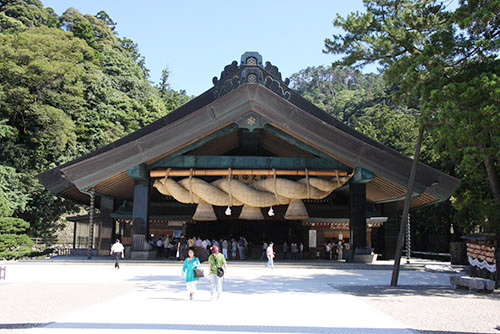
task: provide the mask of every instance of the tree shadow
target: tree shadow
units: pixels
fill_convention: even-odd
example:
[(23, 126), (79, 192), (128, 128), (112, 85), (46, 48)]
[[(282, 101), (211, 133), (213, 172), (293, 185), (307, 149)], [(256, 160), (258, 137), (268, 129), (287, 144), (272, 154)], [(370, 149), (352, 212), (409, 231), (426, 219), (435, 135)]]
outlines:
[[(362, 295), (364, 287), (379, 287), (366, 293), (382, 294), (382, 288), (386, 288), (386, 293), (393, 291), (393, 295), (399, 293), (410, 294), (423, 293), (429, 287), (436, 287), (436, 282), (443, 281), (443, 273), (422, 273), (412, 272), (412, 277), (408, 272), (405, 275), (419, 282), (419, 285), (400, 285), (398, 290), (379, 283), (384, 282), (389, 282), (391, 272), (370, 270), (366, 271), (358, 270), (359, 271), (318, 273), (303, 275), (295, 277), (266, 271), (262, 271), (262, 275), (255, 277), (246, 278), (239, 276), (225, 276), (223, 280), (223, 290), (240, 294), (281, 293), (336, 293), (332, 288), (345, 292)], [(138, 282), (141, 289), (146, 290), (185, 289), (185, 283), (181, 276), (163, 275), (142, 275), (133, 277), (130, 281)], [(209, 278), (200, 278), (198, 285), (203, 288), (209, 284)], [(440, 290), (434, 290), (443, 294), (444, 284)], [(354, 287), (347, 292), (347, 287)]]
[(346, 293), (361, 297), (379, 297), (402, 296), (417, 296), (450, 297), (461, 297), (461, 296), (478, 299), (500, 300), (500, 291), (497, 290), (491, 293), (479, 292), (474, 292), (459, 289), (455, 290), (449, 286), (413, 285), (395, 286), (397, 287), (378, 285), (373, 285), (371, 286), (332, 286), (333, 288)]

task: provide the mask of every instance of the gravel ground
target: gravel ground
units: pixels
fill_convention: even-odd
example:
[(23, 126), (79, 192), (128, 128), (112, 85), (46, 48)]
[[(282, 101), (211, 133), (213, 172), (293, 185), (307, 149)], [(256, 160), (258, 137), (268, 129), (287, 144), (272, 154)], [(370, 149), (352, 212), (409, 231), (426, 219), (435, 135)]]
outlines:
[(0, 286), (0, 305), (0, 333), (4, 333), (14, 334), (21, 333), (23, 328), (27, 328), (36, 327), (52, 321), (65, 314), (105, 301), (122, 294), (132, 291), (134, 285), (123, 283), (115, 284), (75, 283), (25, 282), (1, 283)]
[(500, 291), (497, 290), (493, 293), (483, 293), (460, 290), (454, 291), (448, 286), (404, 286), (400, 287), (378, 286), (347, 286), (341, 287), (335, 286), (336, 289), (355, 296), (379, 310), (402, 322), (423, 334), (442, 334), (447, 333), (454, 334), (477, 333), (500, 333), (495, 327), (500, 324)]

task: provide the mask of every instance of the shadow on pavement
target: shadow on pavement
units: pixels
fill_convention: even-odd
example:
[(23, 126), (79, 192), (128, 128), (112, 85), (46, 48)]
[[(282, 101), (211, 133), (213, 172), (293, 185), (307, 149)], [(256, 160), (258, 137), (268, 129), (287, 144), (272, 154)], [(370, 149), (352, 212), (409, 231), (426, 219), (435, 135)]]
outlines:
[[(25, 329), (37, 327), (45, 327), (49, 329), (96, 329), (119, 330), (166, 330), (189, 331), (232, 332), (271, 333), (328, 333), (332, 334), (339, 333), (356, 333), (357, 331), (368, 334), (377, 334), (388, 333), (401, 334), (402, 332), (413, 333), (414, 331), (409, 329), (393, 328), (377, 328), (335, 327), (295, 326), (275, 326), (243, 325), (225, 325), (203, 324), (163, 324), (159, 323), (155, 324), (141, 323), (102, 323), (68, 322), (50, 322), (48, 323), (20, 323), (0, 324), (0, 329)], [(418, 331), (419, 334), (486, 334), (488, 333), (447, 331), (427, 331)]]
[(368, 286), (340, 286), (332, 285), (332, 287), (342, 292), (348, 293), (356, 296), (365, 297), (378, 297), (401, 296), (411, 296), (456, 297), (466, 297), (478, 299), (483, 299), (500, 300), (500, 291), (496, 291), (492, 293), (476, 292), (470, 292), (466, 290), (454, 290), (449, 286), (431, 286), (413, 285), (399, 286), (395, 287), (378, 285)]
[[(418, 274), (414, 272), (404, 274), (414, 282), (418, 281), (419, 286), (404, 285), (394, 288), (380, 284), (383, 282), (389, 282), (391, 272), (369, 270), (371, 271), (352, 271), (348, 272), (340, 271), (335, 273), (302, 275), (297, 277), (280, 275), (269, 272), (257, 277), (246, 278), (239, 276), (233, 277), (229, 274), (224, 278), (223, 289), (225, 291), (248, 295), (248, 294), (271, 293), (334, 293), (333, 288), (341, 291), (365, 296), (368, 292), (377, 295), (384, 293), (400, 294), (435, 293), (455, 293), (450, 289), (444, 286), (436, 287), (436, 282), (441, 282), (435, 277), (444, 275), (431, 273)], [(185, 283), (181, 276), (157, 275), (141, 275), (130, 279), (130, 281), (138, 282), (144, 290), (179, 289), (185, 289)], [(208, 277), (200, 279), (199, 284), (203, 285), (208, 284)], [(350, 286), (352, 290), (346, 291)]]
[[(37, 327), (45, 327), (48, 329), (84, 329), (129, 330), (165, 330), (211, 332), (225, 332), (276, 333), (327, 333), (331, 334), (340, 333), (354, 333), (358, 332), (369, 334), (392, 334), (401, 334), (402, 332), (413, 333), (411, 329), (391, 328), (377, 328), (335, 327), (295, 326), (279, 326), (239, 325), (225, 325), (203, 324), (163, 324), (159, 323), (155, 324), (141, 323), (104, 323), (64, 322), (53, 322), (51, 323), (24, 323), (0, 324), (0, 329), (23, 329)], [(419, 334), (472, 334), (472, 332), (440, 331), (420, 331)], [(474, 334), (488, 334), (486, 333), (480, 333), (474, 332)]]

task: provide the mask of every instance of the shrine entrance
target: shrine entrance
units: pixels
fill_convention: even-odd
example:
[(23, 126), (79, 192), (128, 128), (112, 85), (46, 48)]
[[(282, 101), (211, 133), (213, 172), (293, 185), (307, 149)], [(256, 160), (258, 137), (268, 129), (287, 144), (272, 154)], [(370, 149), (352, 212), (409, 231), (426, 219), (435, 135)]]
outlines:
[[(225, 67), (220, 76), (213, 79), (214, 86), (171, 113), (139, 130), (93, 152), (36, 176), (50, 191), (89, 207), (89, 213), (99, 208), (99, 221), (92, 213), (88, 217), (88, 247), (101, 255), (108, 254), (113, 238), (120, 237), (134, 259), (149, 259), (157, 256), (151, 247), (151, 235), (181, 233), (217, 238), (243, 235), (253, 242), (271, 241), (278, 242), (303, 240), (305, 248), (318, 249), (327, 240), (343, 235), (351, 250), (349, 261), (364, 261), (375, 252), (386, 258), (393, 258), (398, 232), (398, 220), (406, 190), (412, 160), (343, 124), (305, 99), (288, 87), (289, 79), (283, 79), (277, 67), (263, 60), (258, 52), (246, 52), (239, 63), (235, 61)], [(411, 209), (446, 200), (458, 184), (458, 180), (419, 162)], [(382, 226), (368, 226), (375, 218)], [(94, 232), (98, 233), (96, 242)]]

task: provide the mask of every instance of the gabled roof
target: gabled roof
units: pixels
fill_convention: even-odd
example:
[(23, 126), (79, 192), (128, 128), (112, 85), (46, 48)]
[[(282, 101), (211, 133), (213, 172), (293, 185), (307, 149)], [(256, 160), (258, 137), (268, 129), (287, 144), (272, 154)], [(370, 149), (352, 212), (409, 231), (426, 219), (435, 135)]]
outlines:
[[(408, 180), (412, 160), (396, 151), (358, 132), (334, 118), (308, 101), (288, 87), (289, 79), (283, 80), (277, 67), (268, 62), (263, 66), (261, 56), (255, 52), (247, 52), (241, 58), (240, 65), (235, 61), (226, 67), (219, 78), (213, 78), (214, 87), (162, 118), (141, 129), (86, 155), (38, 175), (39, 180), (51, 191), (84, 203), (88, 197), (81, 192), (93, 185), (99, 193), (115, 196), (117, 192), (128, 193), (133, 189), (133, 181), (127, 174), (128, 169), (141, 164), (150, 164), (214, 133), (235, 124), (245, 128), (245, 121), (251, 118), (271, 134), (288, 136), (306, 144), (352, 168), (360, 166), (374, 173), (374, 179), (367, 184), (367, 193), (379, 202), (401, 200)], [(414, 198), (412, 205), (419, 206), (447, 199), (458, 185), (459, 180), (419, 162), (415, 190), (419, 197)], [(120, 190), (115, 190), (117, 183), (122, 185)]]

